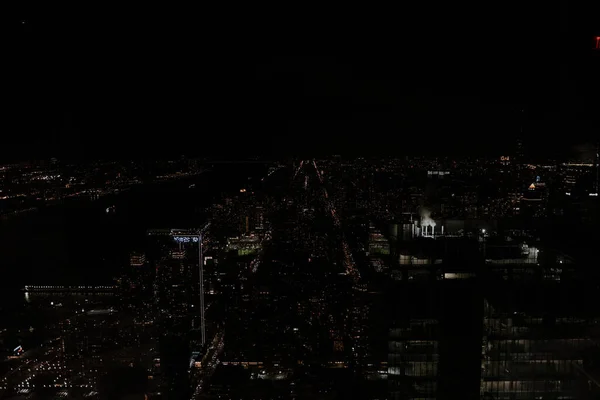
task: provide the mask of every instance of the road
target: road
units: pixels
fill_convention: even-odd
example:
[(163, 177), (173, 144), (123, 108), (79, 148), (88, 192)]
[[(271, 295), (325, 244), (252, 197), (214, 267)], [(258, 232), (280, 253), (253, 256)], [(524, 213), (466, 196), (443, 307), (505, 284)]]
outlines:
[(322, 174), (314, 160), (312, 163), (319, 180), (323, 186), (322, 192), (324, 197), (325, 202), (332, 218), (335, 228), (339, 231), (341, 239), (341, 243), (343, 254), (343, 260), (346, 272), (346, 274), (352, 278), (356, 284), (360, 279), (360, 274), (358, 270), (349, 246), (342, 230), (340, 219), (327, 191)]
[[(3, 376), (0, 381), (0, 385), (5, 391), (5, 395), (14, 394), (21, 391), (35, 388), (34, 384), (32, 380), (37, 373), (47, 370), (59, 370), (64, 368), (58, 361), (60, 338), (55, 338), (46, 342), (37, 348), (28, 351), (20, 357), (20, 365), (10, 371)], [(1, 394), (0, 399), (5, 398)]]
[(194, 375), (194, 377), (197, 381), (192, 398), (194, 400), (200, 399), (207, 384), (210, 379), (211, 378), (220, 362), (219, 357), (224, 347), (224, 331), (220, 330), (214, 337), (205, 354), (201, 361), (201, 366)]

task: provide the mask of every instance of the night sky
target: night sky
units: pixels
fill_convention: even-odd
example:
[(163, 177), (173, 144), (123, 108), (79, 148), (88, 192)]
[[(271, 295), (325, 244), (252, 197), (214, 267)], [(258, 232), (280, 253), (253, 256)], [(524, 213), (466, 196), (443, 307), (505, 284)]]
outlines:
[(600, 136), (598, 85), (599, 55), (592, 50), (595, 35), (600, 34), (597, 5), (568, 6), (564, 4), (533, 8), (516, 2), (492, 3), (484, 5), (428, 4), (390, 9), (362, 5), (359, 9), (301, 5), (275, 8), (225, 5), (193, 9), (80, 9), (51, 7), (24, 9), (9, 18), (4, 62), (7, 66), (1, 156), (5, 159), (45, 157), (150, 157), (174, 154), (205, 155), (316, 155), (333, 154), (366, 155), (440, 154), (455, 155), (495, 155), (512, 150), (520, 124), (520, 109), (526, 109), (526, 141), (532, 155), (557, 154), (577, 144), (589, 142)]

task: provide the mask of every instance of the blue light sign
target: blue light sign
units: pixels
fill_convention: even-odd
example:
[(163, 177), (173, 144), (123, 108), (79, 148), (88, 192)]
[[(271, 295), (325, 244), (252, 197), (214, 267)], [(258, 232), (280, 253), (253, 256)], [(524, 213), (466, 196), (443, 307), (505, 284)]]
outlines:
[(197, 236), (174, 236), (174, 240), (177, 242), (182, 243), (195, 243), (199, 242), (199, 237)]

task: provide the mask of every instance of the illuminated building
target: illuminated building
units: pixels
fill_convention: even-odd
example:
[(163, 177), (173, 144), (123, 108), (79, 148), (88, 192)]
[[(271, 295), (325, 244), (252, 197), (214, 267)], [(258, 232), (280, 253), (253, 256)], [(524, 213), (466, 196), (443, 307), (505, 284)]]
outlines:
[(263, 207), (259, 206), (257, 206), (255, 212), (255, 229), (258, 230), (263, 230), (265, 227), (265, 223), (264, 212)]
[(240, 231), (244, 233), (244, 234), (248, 234), (250, 231), (250, 216), (248, 215), (244, 215), (243, 217), (242, 215), (242, 220), (240, 228)]
[(575, 197), (588, 197), (591, 193), (595, 193), (599, 175), (597, 156), (594, 162), (576, 163), (563, 163), (561, 166), (561, 174), (563, 178), (563, 190), (565, 191), (565, 195)]
[(145, 264), (146, 260), (145, 254), (141, 253), (132, 253), (130, 256), (130, 265), (133, 266), (142, 266)]
[(257, 206), (250, 204), (242, 203), (240, 212), (236, 214), (239, 219), (239, 224), (238, 229), (241, 234), (247, 235), (255, 231), (261, 231), (265, 229), (265, 223), (264, 210), (262, 206)]
[(237, 251), (239, 255), (244, 255), (253, 254), (257, 252), (261, 247), (261, 242), (260, 237), (252, 234), (248, 235), (244, 235), (240, 237), (233, 237), (228, 239), (227, 246), (228, 250)]
[(575, 186), (577, 182), (579, 175), (573, 168), (567, 168), (565, 169), (564, 180), (564, 184), (565, 194), (569, 195), (570, 197), (574, 191)]
[(442, 179), (446, 177), (447, 176), (449, 176), (450, 172), (448, 171), (428, 170), (427, 173), (428, 178), (433, 179)]
[[(167, 236), (171, 237), (178, 246), (178, 250), (172, 250), (171, 254), (171, 262), (166, 262), (166, 268), (158, 268), (159, 276), (159, 286), (162, 301), (169, 305), (168, 309), (184, 315), (191, 311), (194, 305), (190, 297), (193, 292), (192, 287), (194, 274), (193, 268), (198, 268), (199, 303), (201, 339), (202, 344), (206, 344), (205, 319), (204, 292), (204, 280), (203, 239), (202, 232), (206, 230), (211, 224), (207, 224), (205, 227), (199, 230), (175, 229), (149, 230), (147, 235)], [(191, 246), (197, 249), (197, 265), (185, 261), (185, 246)], [(179, 286), (180, 290), (173, 290)]]
[(550, 288), (539, 288), (527, 294), (513, 287), (510, 292), (521, 297), (503, 298), (495, 294), (485, 300), (484, 337), (482, 351), (482, 376), (481, 391), (482, 395), (491, 395), (494, 399), (537, 398), (541, 396), (550, 396), (563, 399), (583, 399), (581, 389), (587, 387), (587, 378), (584, 372), (584, 360), (586, 356), (595, 345), (587, 336), (586, 331), (593, 329), (600, 320), (592, 318), (583, 310), (560, 310), (560, 306), (549, 299), (556, 296)]
[(536, 217), (542, 217), (546, 215), (548, 195), (548, 191), (544, 182), (541, 182), (540, 178), (538, 175), (535, 182), (530, 183), (526, 190), (523, 191), (523, 194), (520, 200), (520, 213), (527, 216)]
[(369, 255), (373, 255), (390, 254), (390, 245), (388, 241), (384, 236), (384, 235), (374, 228), (370, 228), (369, 235)]
[(170, 250), (169, 253), (171, 259), (178, 260), (182, 260), (186, 258), (186, 253), (184, 250), (180, 249), (176, 250)]
[(156, 282), (157, 289), (154, 298), (166, 318), (186, 318), (193, 310), (194, 304), (193, 287), (195, 266), (186, 260), (164, 260), (159, 263), (156, 278)]
[(481, 394), (484, 398), (503, 399), (533, 398), (582, 399), (588, 388), (586, 365), (596, 345), (591, 339), (600, 320), (593, 299), (595, 294), (582, 283), (582, 270), (578, 269), (571, 258), (559, 252), (538, 248), (538, 245), (529, 245), (512, 238), (507, 241), (485, 246), (484, 251), (489, 280), (484, 292)]

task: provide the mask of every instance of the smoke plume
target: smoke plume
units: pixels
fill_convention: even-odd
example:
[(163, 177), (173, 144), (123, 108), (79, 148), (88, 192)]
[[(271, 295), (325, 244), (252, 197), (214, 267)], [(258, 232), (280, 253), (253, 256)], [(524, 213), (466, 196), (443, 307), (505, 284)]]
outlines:
[(436, 222), (430, 217), (431, 213), (431, 211), (426, 208), (422, 207), (423, 208), (420, 208), (419, 212), (421, 219), (421, 225), (422, 227), (426, 226), (430, 226), (434, 227), (436, 226)]

